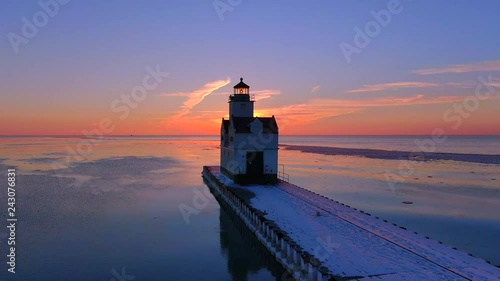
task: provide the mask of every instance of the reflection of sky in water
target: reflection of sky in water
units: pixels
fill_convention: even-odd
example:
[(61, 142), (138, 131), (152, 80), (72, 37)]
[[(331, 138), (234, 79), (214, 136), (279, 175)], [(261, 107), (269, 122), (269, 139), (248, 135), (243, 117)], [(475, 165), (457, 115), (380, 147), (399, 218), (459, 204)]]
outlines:
[[(114, 138), (105, 140), (93, 147), (92, 152), (81, 161), (70, 155), (69, 168), (54, 170), (52, 164), (54, 160), (64, 163), (69, 151), (75, 150), (82, 138), (0, 138), (0, 154), (5, 167), (18, 167), (18, 208), (24, 224), (18, 235), (23, 242), (18, 252), (26, 274), (24, 280), (41, 280), (34, 272), (44, 272), (54, 280), (80, 280), (73, 273), (85, 274), (81, 280), (107, 280), (112, 278), (111, 269), (126, 267), (129, 274), (136, 276), (136, 280), (228, 280), (235, 274), (244, 274), (245, 268), (232, 267), (239, 272), (229, 273), (228, 264), (235, 262), (241, 243), (231, 242), (236, 248), (221, 249), (221, 215), (218, 204), (211, 196), (209, 205), (198, 214), (191, 217), (191, 223), (187, 226), (178, 210), (179, 202), (191, 206), (194, 195), (193, 188), (206, 189), (200, 175), (202, 165), (217, 165), (219, 154), (217, 137), (165, 138)], [(387, 219), (429, 236), (500, 264), (500, 258), (496, 252), (500, 245), (500, 166), (448, 161), (430, 161), (418, 166), (410, 176), (392, 190), (384, 180), (385, 171), (397, 172), (399, 161), (345, 156), (331, 156), (280, 149), (280, 159), (294, 183)], [(264, 261), (264, 268), (250, 270), (248, 280), (272, 280), (272, 263)], [(250, 254), (245, 258), (261, 261), (258, 254)], [(414, 204), (401, 204), (409, 200)], [(248, 248), (240, 251), (252, 253)]]
[[(281, 267), (273, 259), (264, 259), (265, 254), (235, 241), (222, 241), (221, 232), (233, 228), (228, 220), (221, 221), (220, 207), (213, 197), (209, 197), (208, 205), (190, 218), (190, 224), (186, 224), (178, 209), (180, 202), (193, 207), (194, 189), (202, 191), (207, 190), (201, 178), (201, 163), (215, 164), (216, 146), (215, 142), (174, 140), (162, 141), (110, 140), (94, 147), (93, 153), (81, 162), (72, 162), (69, 168), (53, 169), (48, 158), (59, 156), (61, 160), (65, 156), (57, 152), (65, 151), (69, 140), (74, 148), (77, 143), (73, 139), (34, 139), (34, 146), (0, 146), (1, 156), (6, 159), (0, 167), (4, 172), (8, 167), (17, 166), (17, 182), (18, 216), (22, 225), (18, 230), (18, 247), (19, 265), (16, 278), (27, 280), (111, 280), (113, 267), (119, 272), (124, 266), (128, 275), (136, 276), (135, 280), (230, 280), (237, 276), (247, 276), (247, 280), (279, 280)], [(242, 264), (231, 271), (228, 266), (235, 264), (242, 255), (245, 259), (256, 261), (253, 265)], [(233, 240), (244, 241), (237, 233), (232, 233)], [(5, 253), (7, 244), (1, 243), (0, 250)], [(4, 280), (6, 271), (1, 271), (0, 280)], [(0, 213), (5, 219), (5, 211), (3, 207)], [(228, 251), (240, 255), (227, 255)], [(25, 137), (22, 142), (30, 142)], [(6, 139), (0, 139), (5, 145)]]

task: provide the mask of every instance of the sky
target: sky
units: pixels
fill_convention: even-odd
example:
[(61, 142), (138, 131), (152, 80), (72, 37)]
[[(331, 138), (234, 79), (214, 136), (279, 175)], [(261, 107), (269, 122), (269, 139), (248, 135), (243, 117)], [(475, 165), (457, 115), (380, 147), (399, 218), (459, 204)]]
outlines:
[(190, 135), (219, 135), (221, 119), (228, 114), (228, 95), (242, 76), (256, 99), (255, 116), (276, 116), (282, 135), (430, 135), (437, 131), (450, 135), (500, 135), (500, 33), (499, 1), (413, 1), (409, 0), (345, 1), (183, 0), (145, 1), (48, 0), (26, 1), (5, 0), (0, 2), (0, 135)]

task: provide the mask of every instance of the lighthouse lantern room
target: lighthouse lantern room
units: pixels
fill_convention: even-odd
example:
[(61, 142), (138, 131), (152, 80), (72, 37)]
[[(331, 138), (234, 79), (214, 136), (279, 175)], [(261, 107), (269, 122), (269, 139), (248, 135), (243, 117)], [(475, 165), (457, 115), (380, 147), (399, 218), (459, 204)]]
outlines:
[(264, 183), (275, 183), (277, 180), (278, 156), (278, 127), (275, 117), (254, 117), (254, 98), (250, 94), (250, 87), (243, 82), (243, 78), (241, 78), (239, 83), (235, 85), (233, 94), (229, 96), (229, 119), (222, 119), (221, 130), (221, 140), (220, 161), (221, 171), (236, 182), (241, 184)]

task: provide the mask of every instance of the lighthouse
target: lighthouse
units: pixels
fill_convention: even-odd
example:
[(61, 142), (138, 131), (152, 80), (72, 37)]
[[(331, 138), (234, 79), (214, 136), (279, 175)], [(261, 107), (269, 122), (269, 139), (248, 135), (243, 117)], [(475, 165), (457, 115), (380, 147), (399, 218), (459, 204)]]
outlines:
[(278, 162), (278, 127), (275, 117), (254, 117), (254, 105), (255, 101), (254, 96), (250, 94), (250, 87), (243, 82), (243, 78), (241, 78), (239, 83), (233, 87), (233, 93), (229, 97), (229, 119), (222, 119), (221, 125), (220, 166), (223, 173), (237, 183), (244, 184), (264, 184), (277, 182)]

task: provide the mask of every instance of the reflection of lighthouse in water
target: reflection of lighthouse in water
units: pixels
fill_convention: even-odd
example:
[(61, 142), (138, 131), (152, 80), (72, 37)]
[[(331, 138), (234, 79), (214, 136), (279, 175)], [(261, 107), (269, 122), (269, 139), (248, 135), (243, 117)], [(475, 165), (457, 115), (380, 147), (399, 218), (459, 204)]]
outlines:
[[(228, 270), (234, 281), (245, 281), (249, 280), (249, 275), (253, 275), (263, 269), (267, 272), (261, 274), (270, 277), (265, 280), (272, 278), (277, 281), (282, 281), (282, 276), (287, 276), (286, 271), (255, 237), (255, 236), (240, 220), (229, 208), (225, 203), (218, 201), (221, 205), (219, 218), (220, 226), (220, 241), (222, 253), (227, 256), (228, 262)], [(261, 280), (255, 276), (253, 280)]]

